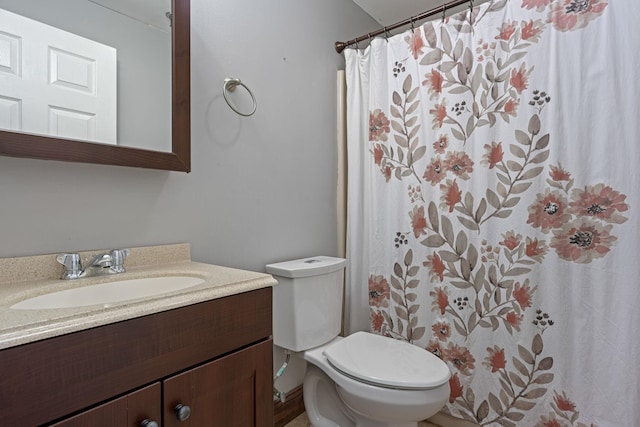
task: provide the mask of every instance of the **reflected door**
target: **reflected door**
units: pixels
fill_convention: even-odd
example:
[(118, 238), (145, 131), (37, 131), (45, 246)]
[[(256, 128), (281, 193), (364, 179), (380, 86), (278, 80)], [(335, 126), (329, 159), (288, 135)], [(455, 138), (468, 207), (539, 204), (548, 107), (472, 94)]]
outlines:
[(11, 130), (105, 143), (115, 144), (117, 135), (117, 104), (116, 49), (4, 10), (0, 9), (0, 128)]

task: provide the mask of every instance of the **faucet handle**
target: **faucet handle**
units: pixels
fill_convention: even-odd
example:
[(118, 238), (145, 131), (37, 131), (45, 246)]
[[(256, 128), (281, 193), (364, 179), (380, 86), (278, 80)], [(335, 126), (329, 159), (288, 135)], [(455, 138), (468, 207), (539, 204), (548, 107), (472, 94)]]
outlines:
[(66, 253), (64, 254), (59, 254), (56, 258), (57, 261), (65, 267), (63, 275), (60, 277), (63, 279), (75, 279), (79, 278), (83, 271), (79, 254), (75, 253)]
[(111, 268), (115, 273), (121, 273), (125, 272), (124, 263), (125, 260), (130, 253), (130, 249), (116, 249), (111, 252), (112, 263)]

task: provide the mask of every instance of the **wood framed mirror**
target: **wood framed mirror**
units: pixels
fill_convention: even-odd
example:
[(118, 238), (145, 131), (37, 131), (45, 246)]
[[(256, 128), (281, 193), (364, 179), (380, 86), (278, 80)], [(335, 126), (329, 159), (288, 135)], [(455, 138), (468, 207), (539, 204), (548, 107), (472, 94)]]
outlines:
[(171, 114), (172, 118), (171, 135), (171, 152), (155, 151), (146, 149), (104, 144), (25, 133), (0, 130), (0, 155), (15, 157), (124, 166), (190, 172), (190, 0), (172, 0), (172, 29), (171, 33), (172, 55)]

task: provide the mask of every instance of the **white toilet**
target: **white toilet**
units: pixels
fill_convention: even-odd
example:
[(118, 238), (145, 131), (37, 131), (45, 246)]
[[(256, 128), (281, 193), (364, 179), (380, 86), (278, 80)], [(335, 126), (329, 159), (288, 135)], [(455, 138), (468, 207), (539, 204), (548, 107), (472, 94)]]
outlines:
[(416, 427), (418, 422), (436, 414), (444, 405), (449, 397), (450, 370), (444, 362), (426, 350), (402, 341), (365, 332), (357, 332), (344, 338), (338, 336), (341, 328), (344, 259), (320, 256), (267, 265), (265, 270), (279, 280), (273, 291), (273, 336), (275, 345), (294, 352), (301, 352), (308, 364), (303, 386), (304, 403), (307, 414), (314, 427)]

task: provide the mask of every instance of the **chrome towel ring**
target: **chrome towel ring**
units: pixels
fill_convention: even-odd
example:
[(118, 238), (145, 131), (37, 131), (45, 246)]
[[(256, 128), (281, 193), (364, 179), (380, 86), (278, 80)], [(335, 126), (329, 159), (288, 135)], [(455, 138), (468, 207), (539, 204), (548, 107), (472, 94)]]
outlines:
[[(239, 79), (235, 78), (225, 78), (223, 88), (223, 95), (225, 100), (231, 109), (238, 114), (242, 116), (250, 116), (254, 114), (257, 108), (257, 103), (254, 95), (250, 89)], [(233, 92), (237, 86), (242, 86), (248, 92), (251, 97), (253, 105), (251, 113), (244, 113), (240, 111), (233, 105), (228, 96), (228, 92)]]

